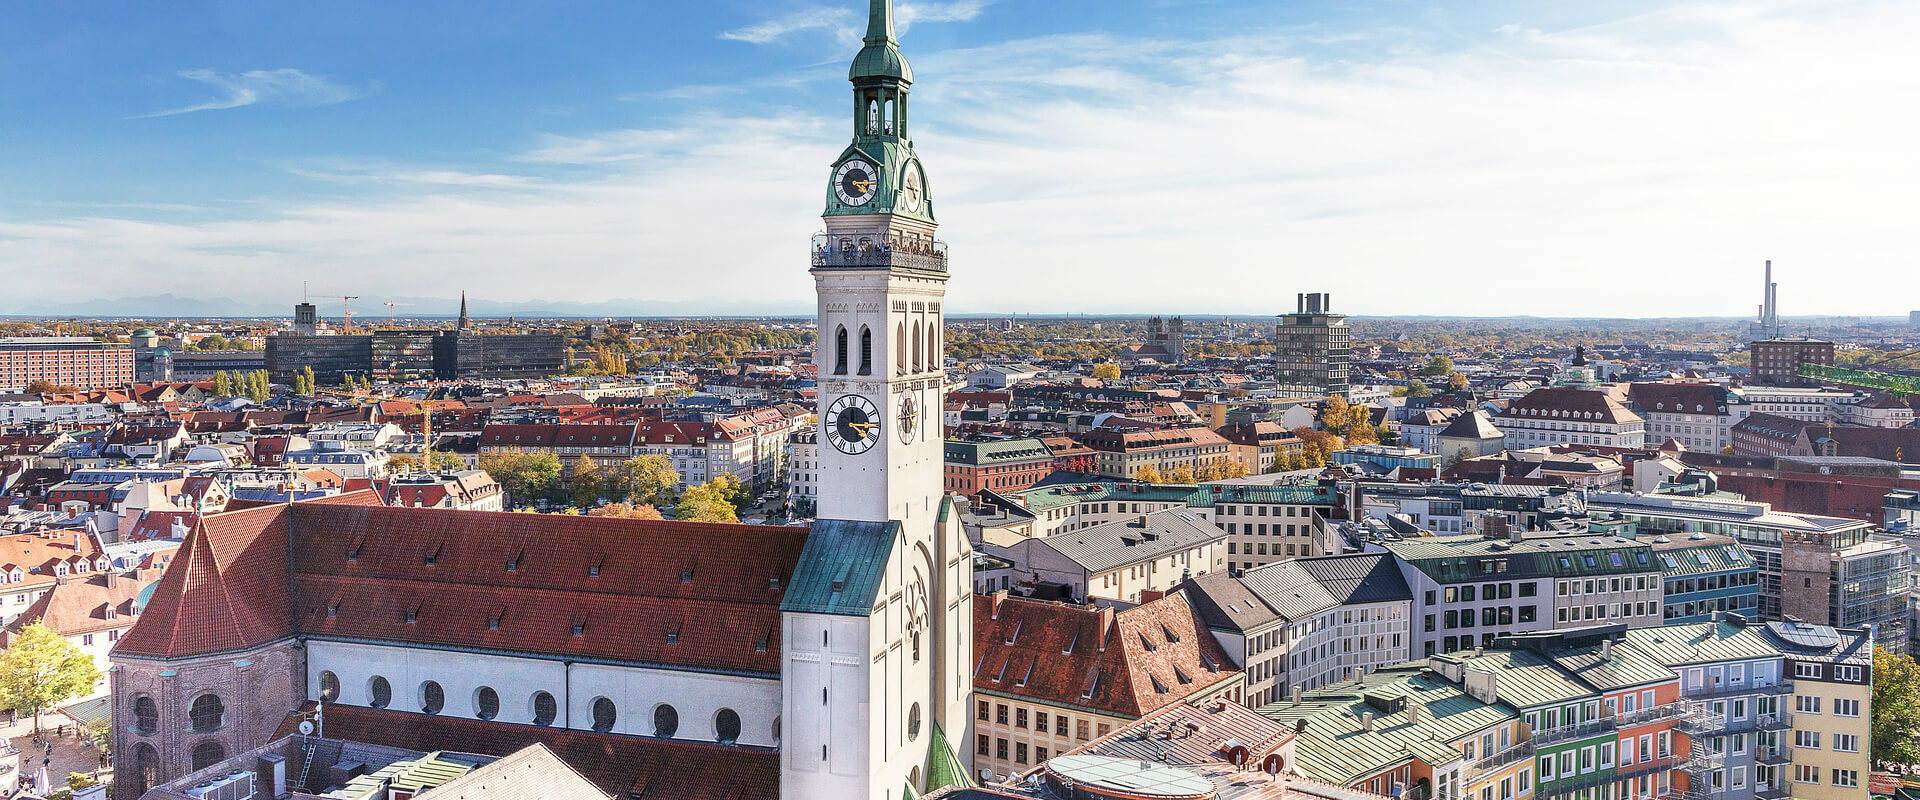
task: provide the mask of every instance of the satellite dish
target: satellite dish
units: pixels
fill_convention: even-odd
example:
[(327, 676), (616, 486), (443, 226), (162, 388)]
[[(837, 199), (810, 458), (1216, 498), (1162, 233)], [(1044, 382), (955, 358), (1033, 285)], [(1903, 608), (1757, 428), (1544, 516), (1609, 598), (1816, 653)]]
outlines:
[(312, 736), (316, 728), (314, 724), (311, 720), (302, 720), (298, 726), (298, 731), (305, 736)]

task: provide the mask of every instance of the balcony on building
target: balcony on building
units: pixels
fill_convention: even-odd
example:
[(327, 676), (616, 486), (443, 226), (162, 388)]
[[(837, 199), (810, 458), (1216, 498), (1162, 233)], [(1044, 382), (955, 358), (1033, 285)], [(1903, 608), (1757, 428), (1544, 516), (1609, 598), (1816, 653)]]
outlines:
[(943, 273), (948, 271), (948, 245), (939, 240), (920, 240), (884, 239), (864, 236), (816, 234), (812, 240), (812, 263), (814, 267), (850, 267), (889, 268), (898, 267)]

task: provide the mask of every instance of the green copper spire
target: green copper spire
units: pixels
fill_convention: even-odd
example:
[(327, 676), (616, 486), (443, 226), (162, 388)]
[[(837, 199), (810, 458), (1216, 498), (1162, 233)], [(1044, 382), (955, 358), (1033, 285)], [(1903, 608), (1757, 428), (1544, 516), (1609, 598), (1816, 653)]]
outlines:
[(891, 0), (871, 0), (869, 27), (864, 40), (869, 44), (888, 43), (897, 45)]
[(909, 85), (912, 81), (911, 69), (899, 50), (895, 34), (892, 0), (870, 0), (870, 14), (868, 30), (864, 40), (865, 45), (852, 63), (849, 79), (858, 85), (869, 82), (896, 82)]

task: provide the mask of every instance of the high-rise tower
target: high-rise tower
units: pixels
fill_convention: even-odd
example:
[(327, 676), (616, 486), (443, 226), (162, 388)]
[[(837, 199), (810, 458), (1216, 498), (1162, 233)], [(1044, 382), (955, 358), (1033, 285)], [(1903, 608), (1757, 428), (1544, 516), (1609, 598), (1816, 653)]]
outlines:
[(782, 748), (783, 797), (892, 799), (927, 791), (930, 774), (967, 773), (967, 748), (956, 754), (946, 741), (970, 741), (971, 550), (942, 489), (943, 301), (948, 272), (947, 247), (936, 240), (932, 193), (909, 136), (909, 92), (913, 75), (895, 40), (892, 0), (870, 0), (869, 30), (848, 74), (854, 90), (852, 141), (830, 167), (823, 231), (812, 242), (811, 267), (818, 298), (819, 514), (783, 607), (785, 726)]

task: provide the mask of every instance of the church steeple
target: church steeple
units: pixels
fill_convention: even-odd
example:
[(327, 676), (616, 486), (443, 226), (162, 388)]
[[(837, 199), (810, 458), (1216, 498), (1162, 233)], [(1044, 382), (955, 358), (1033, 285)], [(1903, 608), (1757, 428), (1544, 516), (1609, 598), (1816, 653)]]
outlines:
[(462, 289), (458, 324), (457, 326), (459, 330), (465, 330), (470, 329), (471, 323), (468, 311), (466, 292)]
[(869, 25), (865, 40), (867, 44), (883, 43), (896, 44), (893, 10), (891, 0), (871, 0)]

